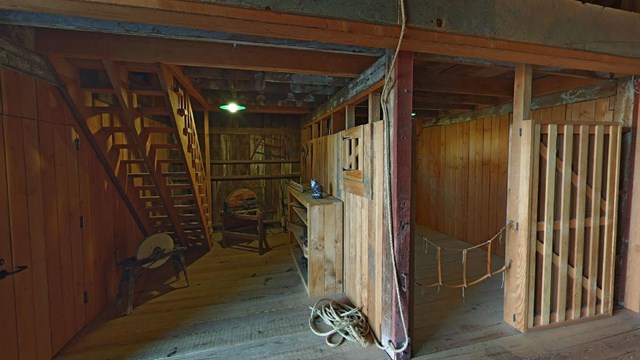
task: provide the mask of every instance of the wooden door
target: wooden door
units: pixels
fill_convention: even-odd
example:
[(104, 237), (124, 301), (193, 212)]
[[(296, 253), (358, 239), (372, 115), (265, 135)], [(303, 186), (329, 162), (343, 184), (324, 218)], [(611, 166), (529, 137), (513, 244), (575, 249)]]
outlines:
[(76, 131), (71, 126), (40, 121), (34, 119), (3, 115), (0, 124), (0, 235), (0, 258), (4, 258), (5, 263), (0, 269), (12, 270), (21, 265), (28, 267), (23, 271), (0, 281), (1, 315), (0, 345), (3, 359), (49, 359), (61, 349), (85, 324), (83, 269), (83, 251), (80, 234), (77, 154), (75, 148)]
[[(10, 276), (0, 280), (0, 319), (2, 319), (0, 326), (0, 353), (4, 359), (18, 359), (17, 321), (16, 317), (15, 290), (14, 276)], [(4, 270), (11, 271), (14, 267), (11, 242), (9, 219), (9, 210), (6, 177), (6, 170), (3, 129), (0, 122), (0, 271)]]

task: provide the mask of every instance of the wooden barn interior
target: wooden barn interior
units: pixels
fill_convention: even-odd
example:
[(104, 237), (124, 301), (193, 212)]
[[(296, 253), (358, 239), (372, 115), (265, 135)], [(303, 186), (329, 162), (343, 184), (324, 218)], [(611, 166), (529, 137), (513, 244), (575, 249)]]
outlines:
[[(640, 221), (638, 119), (640, 112), (640, 2), (636, 0), (538, 0), (525, 2), (456, 0), (339, 2), (243, 0), (6, 0), (0, 1), (0, 351), (2, 359), (309, 359), (632, 358), (640, 354)], [(321, 303), (334, 310), (343, 303), (356, 309), (346, 330), (356, 332), (355, 341), (344, 341), (321, 321)]]

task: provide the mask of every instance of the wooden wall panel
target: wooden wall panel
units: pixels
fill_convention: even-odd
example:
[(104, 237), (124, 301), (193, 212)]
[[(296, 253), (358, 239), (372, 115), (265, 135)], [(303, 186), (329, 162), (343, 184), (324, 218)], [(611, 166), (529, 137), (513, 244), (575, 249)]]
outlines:
[(301, 145), (299, 128), (299, 120), (286, 116), (264, 115), (264, 117), (230, 118), (218, 113), (211, 113), (213, 127), (210, 130), (211, 161), (216, 162), (222, 162), (232, 160), (281, 160), (290, 159), (296, 161), (292, 163), (281, 163), (261, 164), (257, 163), (227, 164), (214, 163), (211, 167), (212, 176), (216, 178), (233, 176), (266, 175), (270, 176), (285, 175), (282, 179), (277, 178), (269, 179), (244, 179), (212, 181), (213, 219), (214, 224), (222, 224), (220, 211), (229, 194), (239, 188), (248, 188), (253, 190), (257, 195), (264, 209), (274, 211), (266, 215), (268, 220), (280, 220), (283, 215), (283, 202), (287, 195), (281, 191), (286, 188), (289, 180), (299, 181), (299, 177), (293, 178), (286, 174), (300, 174)]
[[(119, 276), (116, 257), (132, 256), (138, 242), (142, 240), (142, 234), (125, 208), (90, 146), (79, 136), (74, 127), (75, 121), (56, 89), (52, 86), (6, 70), (0, 70), (0, 85), (2, 101), (0, 130), (0, 214), (4, 214), (0, 223), (0, 232), (4, 238), (0, 246), (0, 256), (8, 260), (3, 268), (12, 268), (18, 265), (28, 265), (26, 270), (2, 282), (3, 327), (10, 330), (1, 332), (3, 357), (20, 359), (49, 359), (59, 351), (85, 324), (96, 316), (115, 295)], [(80, 219), (82, 215), (85, 220), (82, 230)], [(79, 151), (75, 143), (80, 138)]]
[[(419, 134), (416, 149), (416, 168), (415, 175), (416, 197), (416, 222), (472, 244), (479, 244), (489, 239), (506, 224), (506, 203), (509, 115), (503, 115), (478, 119), (473, 121), (444, 126), (426, 128)], [(504, 244), (495, 244), (492, 251), (504, 256)]]
[(342, 155), (343, 132), (314, 139), (307, 142), (307, 148), (313, 148), (304, 165), (309, 170), (308, 177), (318, 179), (328, 193), (342, 200), (344, 205), (344, 291), (354, 305), (358, 306), (368, 318), (375, 334), (379, 337), (381, 333), (382, 317), (382, 260), (383, 246), (386, 246), (383, 223), (383, 121), (378, 121), (371, 124), (362, 125), (364, 145), (373, 144), (371, 159), (363, 159), (370, 166), (372, 192), (371, 197), (357, 195), (344, 189), (342, 177), (343, 159)]

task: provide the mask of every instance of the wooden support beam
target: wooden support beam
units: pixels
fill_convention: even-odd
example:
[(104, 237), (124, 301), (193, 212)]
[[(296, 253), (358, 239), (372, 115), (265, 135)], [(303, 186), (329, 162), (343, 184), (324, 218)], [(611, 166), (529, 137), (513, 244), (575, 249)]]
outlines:
[[(629, 81), (625, 77), (624, 79), (604, 81), (598, 84), (576, 89), (571, 89), (556, 93), (538, 96), (531, 99), (531, 110), (554, 107), (559, 105), (576, 103), (603, 98), (616, 95), (619, 81)], [(463, 113), (451, 115), (430, 121), (425, 122), (424, 127), (445, 125), (468, 121), (483, 117), (504, 115), (513, 112), (513, 103), (504, 103), (494, 107), (485, 108)]]
[(368, 99), (368, 123), (372, 123), (381, 120), (381, 104), (380, 99), (381, 93), (370, 93)]
[(416, 73), (414, 88), (418, 91), (424, 91), (450, 93), (460, 94), (507, 97), (512, 97), (513, 81), (506, 79), (494, 79), (474, 77), (467, 77), (429, 73)]
[(126, 61), (148, 63), (159, 62), (178, 65), (200, 66), (268, 71), (280, 71), (296, 73), (320, 74), (347, 77), (354, 77), (360, 74), (375, 61), (374, 57), (361, 55), (326, 53), (260, 46), (166, 39), (55, 30), (40, 30), (36, 34), (36, 50), (46, 54), (56, 54), (63, 57), (83, 59), (104, 59), (112, 61)]
[(212, 176), (211, 179), (212, 182), (227, 181), (232, 181), (255, 180), (262, 180), (285, 179), (291, 179), (300, 178), (300, 173), (294, 173), (290, 174), (281, 174), (259, 175), (236, 175), (216, 176)]
[(269, 135), (278, 134), (291, 135), (295, 135), (299, 134), (300, 129), (276, 128), (247, 128), (243, 127), (233, 128), (228, 128), (212, 127), (210, 130), (210, 135)]
[(640, 218), (640, 132), (638, 128), (638, 123), (640, 119), (640, 94), (635, 94), (634, 99), (633, 120), (633, 132), (635, 136), (632, 146), (631, 178), (630, 209), (630, 215), (628, 220), (628, 250), (626, 272), (624, 300), (624, 306), (629, 309), (636, 312), (640, 312), (640, 222), (636, 220)]
[(355, 127), (355, 106), (353, 105), (347, 105), (345, 109), (345, 115), (346, 127), (347, 129)]
[[(407, 5), (411, 15), (402, 50), (451, 56), (460, 56), (507, 62), (525, 62), (540, 65), (628, 74), (640, 73), (640, 50), (628, 45), (640, 36), (639, 18), (637, 14), (588, 5), (573, 1), (541, 0), (544, 2), (526, 2), (515, 8), (505, 1), (492, 0), (488, 2), (460, 4), (440, 0), (427, 2), (413, 2)], [(263, 2), (258, 9), (247, 9), (244, 1), (238, 6), (230, 6), (229, 0), (221, 3), (168, 0), (162, 2), (132, 1), (123, 6), (121, 0), (81, 0), (70, 2), (66, 0), (4, 0), (0, 5), (0, 9), (5, 9), (77, 16), (139, 23), (143, 20), (158, 25), (260, 36), (316, 42), (322, 38), (334, 44), (363, 46), (393, 49), (398, 42), (397, 5), (381, 0), (374, 5), (369, 2), (353, 4), (358, 11), (346, 11), (344, 2), (334, 5), (323, 2), (318, 6), (295, 6), (288, 15), (279, 2), (270, 3), (268, 8), (276, 11), (266, 11)], [(458, 15), (463, 11), (475, 14), (474, 22), (465, 21)], [(554, 9), (544, 15), (546, 20), (542, 22), (531, 13), (540, 14), (540, 9)], [(569, 13), (577, 21), (567, 22), (564, 15)], [(326, 19), (347, 17), (348, 21)], [(318, 12), (319, 7), (328, 13)], [(438, 25), (447, 27), (445, 31)]]
[(535, 231), (535, 221), (531, 220), (532, 191), (534, 168), (534, 159), (538, 158), (534, 143), (534, 127), (531, 120), (531, 104), (532, 71), (530, 65), (518, 64), (516, 68), (514, 88), (513, 119), (510, 136), (510, 148), (508, 182), (507, 219), (512, 224), (507, 231), (505, 261), (511, 262), (511, 267), (505, 272), (505, 286), (504, 321), (524, 333), (533, 326), (533, 308), (531, 302), (533, 298), (531, 286), (535, 286), (531, 280), (532, 270), (532, 256), (535, 256), (535, 243), (532, 239), (532, 230)]
[[(391, 254), (386, 249), (383, 264), (383, 293), (385, 298), (390, 297), (390, 301), (383, 301), (387, 308), (383, 308), (383, 313), (391, 313), (389, 332), (385, 333), (387, 328), (383, 326), (382, 343), (387, 344), (389, 340), (397, 349), (409, 340), (403, 329), (400, 312), (404, 315), (407, 328), (411, 330), (409, 308), (411, 274), (410, 265), (411, 239), (413, 234), (412, 217), (412, 200), (413, 138), (414, 132), (411, 114), (412, 110), (413, 68), (413, 54), (408, 52), (400, 52), (395, 64), (392, 82), (393, 88), (389, 99), (391, 122), (391, 165), (391, 196), (392, 204), (391, 213), (385, 216), (392, 216), (394, 248), (395, 254)], [(411, 343), (403, 353), (387, 352), (393, 359), (411, 359)], [(397, 272), (390, 266), (388, 256), (394, 256), (396, 260)], [(397, 290), (393, 284), (393, 276), (397, 276), (401, 288)], [(400, 305), (394, 292), (399, 291), (400, 297)]]
[(15, 42), (0, 36), (0, 66), (21, 73), (34, 77), (54, 85), (58, 85), (55, 77), (46, 59), (39, 54), (15, 43)]
[(335, 112), (350, 104), (356, 104), (363, 100), (368, 93), (382, 87), (382, 83), (389, 60), (389, 55), (384, 55), (377, 60), (374, 64), (364, 71), (357, 77), (331, 97), (328, 101), (321, 106), (308, 117), (307, 121), (304, 122), (303, 127), (307, 126), (322, 119), (330, 114)]
[(210, 163), (212, 165), (227, 165), (248, 164), (287, 164), (300, 163), (301, 159), (265, 159), (263, 160), (211, 160)]
[[(482, 105), (498, 105), (502, 102), (502, 98), (506, 101), (507, 97), (503, 98), (492, 96), (457, 94), (434, 92), (414, 91), (414, 101), (418, 102), (422, 101), (429, 102), (441, 102), (461, 104)], [(509, 99), (512, 97), (509, 94)]]

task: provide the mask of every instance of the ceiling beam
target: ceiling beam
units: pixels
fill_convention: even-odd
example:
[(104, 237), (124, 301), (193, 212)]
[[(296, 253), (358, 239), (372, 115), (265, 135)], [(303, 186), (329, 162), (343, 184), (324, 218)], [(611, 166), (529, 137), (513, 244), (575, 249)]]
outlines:
[(324, 117), (348, 105), (355, 104), (361, 101), (364, 96), (373, 89), (382, 87), (383, 81), (389, 61), (389, 55), (386, 54), (381, 57), (365, 71), (336, 93), (331, 98), (312, 113), (302, 126), (304, 127), (314, 122), (320, 121)]
[(413, 96), (414, 101), (419, 102), (441, 102), (461, 104), (484, 105), (497, 105), (507, 98), (503, 98), (491, 96), (445, 93), (421, 91), (414, 91)]
[(439, 102), (421, 102), (413, 100), (413, 110), (450, 110), (457, 109), (472, 110), (476, 108), (476, 105), (464, 104), (443, 103)]
[(15, 71), (35, 77), (54, 85), (58, 85), (56, 78), (46, 59), (39, 54), (18, 44), (15, 42), (0, 36), (0, 66)]
[(0, 24), (28, 27), (97, 32), (113, 34), (141, 36), (160, 38), (183, 40), (208, 41), (249, 45), (273, 46), (298, 49), (377, 56), (381, 56), (384, 50), (367, 47), (325, 43), (317, 41), (303, 41), (241, 34), (171, 26), (99, 19), (84, 17), (6, 10), (0, 10)]
[(193, 80), (195, 86), (202, 89), (215, 90), (238, 91), (261, 91), (273, 93), (281, 93), (285, 94), (289, 93), (300, 94), (327, 95), (332, 95), (340, 88), (334, 87), (303, 84), (270, 83), (262, 81), (237, 80), (233, 79), (221, 80), (203, 79), (197, 78)]
[[(515, 9), (510, 1), (499, 0), (451, 2), (446, 0), (435, 0), (427, 2), (412, 1), (408, 3), (409, 24), (403, 44), (403, 50), (425, 53), (486, 59), (490, 60), (629, 74), (640, 73), (640, 47), (629, 46), (640, 38), (640, 14), (599, 7), (568, 0), (545, 0), (519, 3)], [(3, 0), (0, 4), (1, 9), (17, 10), (171, 26), (259, 36), (306, 41), (322, 40), (328, 43), (392, 49), (396, 46), (400, 30), (397, 20), (396, 3), (385, 0), (348, 3), (362, 11), (344, 11), (345, 1), (333, 7), (328, 2), (319, 2), (320, 6), (338, 13), (338, 18), (351, 17), (345, 20), (336, 20), (317, 12), (317, 6), (297, 6), (293, 11), (299, 14), (286, 14), (287, 10), (265, 11), (264, 0), (260, 9), (248, 9), (229, 5), (231, 0), (226, 0), (224, 5), (176, 0), (154, 1), (133, 0), (123, 6), (122, 0), (77, 0), (72, 2), (65, 0)], [(282, 4), (273, 0), (268, 9), (280, 9)], [(474, 13), (474, 21), (468, 21), (468, 17), (461, 17), (460, 13)], [(368, 14), (367, 20), (357, 20), (360, 14)], [(542, 23), (532, 13), (546, 17)], [(573, 21), (567, 22), (565, 16), (571, 13)], [(393, 11), (380, 11), (391, 7)]]
[[(310, 112), (309, 108), (304, 107), (300, 107), (272, 106), (256, 106), (248, 105), (243, 112), (253, 113), (272, 114), (283, 114), (304, 115)], [(212, 111), (218, 112), (222, 112), (223, 110), (216, 108), (212, 108)]]
[(261, 81), (275, 83), (300, 84), (322, 86), (341, 87), (347, 84), (351, 78), (338, 77), (321, 75), (298, 74), (275, 72), (253, 71), (226, 69), (197, 67), (185, 67), (184, 70), (185, 75), (198, 79), (224, 80), (228, 79), (254, 81)]
[(414, 76), (414, 91), (425, 91), (487, 96), (511, 97), (513, 93), (513, 80), (505, 79), (494, 79), (474, 77), (467, 77), (426, 73), (419, 73)]
[(188, 41), (95, 33), (39, 29), (36, 34), (36, 49), (41, 52), (69, 58), (90, 59), (106, 59), (112, 61), (126, 61), (148, 63), (160, 62), (177, 65), (198, 66), (301, 73), (320, 74), (347, 77), (354, 77), (358, 75), (374, 62), (375, 58), (368, 56), (317, 52), (302, 50), (205, 42)]
[[(611, 80), (594, 84), (579, 88), (567, 89), (553, 93), (540, 93), (531, 99), (531, 110), (546, 108), (562, 105), (587, 101), (608, 97), (616, 94), (618, 82), (626, 80), (621, 79), (619, 80)], [(495, 116), (507, 114), (513, 111), (513, 102), (507, 102), (494, 107), (485, 108), (463, 113), (450, 115), (429, 121), (422, 124), (426, 127), (452, 124), (462, 122), (474, 120), (482, 117)], [(536, 87), (534, 82), (532, 87)]]

